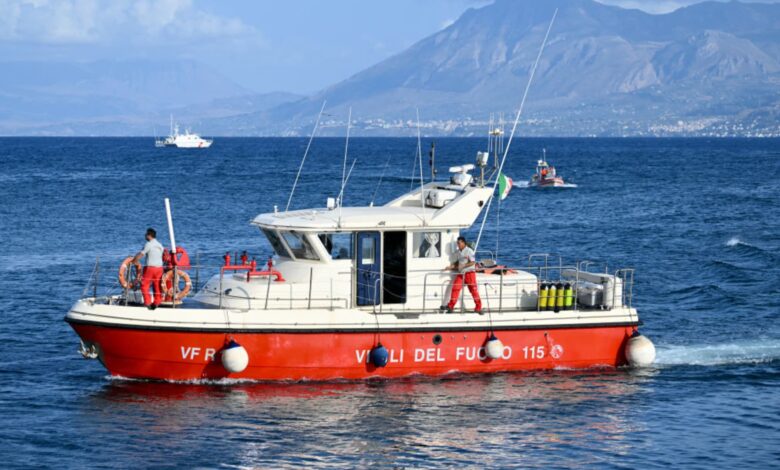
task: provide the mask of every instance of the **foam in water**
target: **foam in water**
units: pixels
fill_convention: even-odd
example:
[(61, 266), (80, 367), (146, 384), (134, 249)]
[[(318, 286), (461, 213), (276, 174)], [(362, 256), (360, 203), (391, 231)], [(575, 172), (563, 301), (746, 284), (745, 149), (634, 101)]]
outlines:
[(746, 244), (738, 237), (734, 236), (729, 239), (726, 243), (727, 246), (731, 247), (743, 244)]
[(732, 364), (742, 364), (771, 362), (780, 358), (780, 340), (759, 340), (750, 342), (738, 342), (723, 344), (701, 345), (674, 345), (658, 347), (656, 364), (660, 366), (695, 365), (700, 366), (708, 366)]

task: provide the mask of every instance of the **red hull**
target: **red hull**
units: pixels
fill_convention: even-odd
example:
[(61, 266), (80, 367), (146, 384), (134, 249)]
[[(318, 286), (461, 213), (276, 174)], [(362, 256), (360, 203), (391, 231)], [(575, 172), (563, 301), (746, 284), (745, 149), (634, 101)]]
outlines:
[(362, 379), (372, 377), (400, 377), (418, 374), (435, 376), (456, 372), (475, 373), (558, 368), (581, 368), (625, 365), (624, 350), (626, 340), (635, 328), (630, 326), (516, 330), (497, 331), (496, 335), (504, 344), (504, 358), (495, 360), (487, 358), (483, 347), (489, 334), (484, 331), (420, 332), (386, 332), (381, 334), (381, 342), (390, 352), (390, 361), (385, 368), (377, 368), (368, 363), (368, 352), (375, 344), (375, 334), (370, 332), (286, 333), (265, 332), (238, 333), (230, 335), (249, 352), (249, 367), (240, 374), (230, 374), (221, 365), (219, 351), (226, 342), (227, 334), (215, 332), (141, 330), (82, 324), (71, 324), (84, 342), (99, 344), (101, 361), (112, 375), (134, 378), (181, 380), (232, 378), (275, 381), (300, 380)]

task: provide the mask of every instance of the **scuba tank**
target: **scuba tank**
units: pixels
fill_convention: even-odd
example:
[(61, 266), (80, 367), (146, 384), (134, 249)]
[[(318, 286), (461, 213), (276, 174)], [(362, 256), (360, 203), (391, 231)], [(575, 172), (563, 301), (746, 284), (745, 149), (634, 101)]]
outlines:
[(557, 291), (557, 296), (555, 300), (555, 307), (554, 312), (558, 312), (564, 308), (564, 285), (560, 282), (556, 285)]
[(573, 291), (572, 286), (569, 282), (564, 285), (564, 309), (569, 310), (573, 309)]
[(553, 310), (555, 307), (557, 291), (557, 288), (555, 284), (551, 283), (549, 285), (549, 290), (548, 297), (547, 306), (546, 310)]
[(549, 287), (547, 283), (542, 283), (540, 286), (539, 296), (538, 303), (538, 310), (546, 310), (548, 303)]

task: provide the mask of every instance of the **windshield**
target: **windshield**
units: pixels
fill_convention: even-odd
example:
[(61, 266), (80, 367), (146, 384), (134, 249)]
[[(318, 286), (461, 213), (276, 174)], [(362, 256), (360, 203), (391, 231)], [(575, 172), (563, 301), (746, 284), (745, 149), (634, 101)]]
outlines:
[(281, 257), (291, 258), (292, 257), (289, 252), (284, 245), (276, 232), (271, 230), (265, 229), (261, 229), (271, 245), (277, 255)]
[(303, 233), (292, 231), (281, 232), (283, 238), (295, 258), (299, 259), (316, 260), (320, 260), (312, 246), (305, 237)]

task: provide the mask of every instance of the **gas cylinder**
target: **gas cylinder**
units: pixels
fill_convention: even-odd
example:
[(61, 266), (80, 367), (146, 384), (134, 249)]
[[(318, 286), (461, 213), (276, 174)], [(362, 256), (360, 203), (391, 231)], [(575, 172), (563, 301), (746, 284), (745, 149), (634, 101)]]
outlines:
[(548, 283), (542, 283), (540, 286), (538, 306), (539, 310), (544, 310), (547, 308), (549, 289)]
[(558, 312), (564, 308), (564, 286), (560, 281), (556, 286), (555, 312)]
[(573, 307), (573, 291), (572, 286), (569, 282), (564, 285), (564, 310), (571, 310)]
[(557, 293), (557, 288), (555, 284), (551, 283), (549, 285), (548, 299), (547, 306), (547, 310), (554, 310), (555, 306), (555, 301)]

